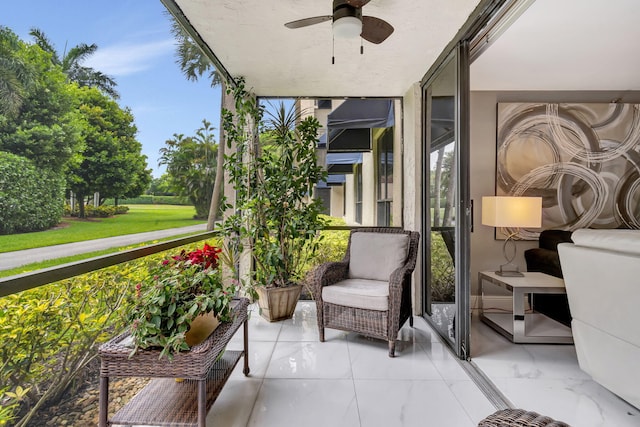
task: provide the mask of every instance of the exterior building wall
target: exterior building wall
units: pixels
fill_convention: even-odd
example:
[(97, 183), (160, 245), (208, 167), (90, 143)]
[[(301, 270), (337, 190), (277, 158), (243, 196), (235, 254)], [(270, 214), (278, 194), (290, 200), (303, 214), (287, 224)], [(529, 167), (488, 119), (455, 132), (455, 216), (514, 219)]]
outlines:
[(345, 213), (344, 217), (346, 224), (355, 224), (355, 185), (354, 174), (346, 174), (346, 178), (344, 195), (345, 201)]
[(344, 205), (345, 207), (345, 185), (339, 186), (331, 186), (331, 197), (330, 216), (340, 218), (344, 218), (345, 214)]
[(375, 162), (373, 150), (368, 152), (364, 152), (363, 155), (362, 171), (363, 177), (362, 187), (363, 191), (362, 204), (362, 225), (366, 225), (370, 226), (376, 224), (376, 185)]

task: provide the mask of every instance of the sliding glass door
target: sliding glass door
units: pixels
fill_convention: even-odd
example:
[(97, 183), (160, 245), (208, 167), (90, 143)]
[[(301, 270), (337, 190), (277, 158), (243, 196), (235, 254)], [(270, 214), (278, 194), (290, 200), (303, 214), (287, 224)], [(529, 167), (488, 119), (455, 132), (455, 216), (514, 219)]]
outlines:
[(425, 318), (451, 345), (461, 358), (466, 358), (468, 354), (470, 312), (469, 307), (469, 240), (471, 213), (469, 194), (469, 138), (462, 123), (468, 123), (468, 72), (466, 43), (460, 43), (423, 86), (424, 125), (423, 150), (423, 228), (425, 236), (422, 251), (424, 271), (423, 289)]

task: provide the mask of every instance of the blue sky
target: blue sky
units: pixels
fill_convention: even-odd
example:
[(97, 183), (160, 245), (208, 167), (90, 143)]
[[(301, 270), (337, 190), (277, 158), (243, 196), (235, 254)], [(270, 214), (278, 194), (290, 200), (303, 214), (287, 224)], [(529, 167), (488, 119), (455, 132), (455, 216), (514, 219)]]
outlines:
[(138, 131), (137, 138), (141, 143), (154, 177), (160, 176), (165, 168), (158, 166), (159, 149), (175, 134), (194, 135), (206, 117), (217, 129), (219, 125), (220, 103), (220, 88), (211, 88), (208, 81), (202, 80), (197, 82), (187, 81), (176, 64), (175, 47), (170, 31), (170, 21), (160, 0), (23, 0), (19, 1), (4, 1), (0, 10), (0, 24), (9, 28), (26, 42), (33, 42), (28, 32), (33, 26), (41, 29), (60, 53), (80, 43), (96, 43), (99, 49), (85, 65), (91, 66), (115, 78), (120, 95), (119, 104), (123, 107), (129, 107), (133, 113)]

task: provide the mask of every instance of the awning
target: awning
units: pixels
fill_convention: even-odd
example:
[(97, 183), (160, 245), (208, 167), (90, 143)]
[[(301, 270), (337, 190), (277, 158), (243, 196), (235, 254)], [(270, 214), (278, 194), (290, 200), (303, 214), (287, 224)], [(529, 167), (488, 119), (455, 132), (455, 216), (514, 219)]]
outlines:
[(327, 133), (324, 133), (319, 137), (317, 145), (318, 148), (326, 148), (327, 142)]
[(454, 140), (455, 133), (454, 126), (454, 116), (455, 112), (454, 99), (452, 96), (441, 96), (439, 97), (432, 97), (431, 102), (431, 150), (433, 151), (445, 146)]
[(329, 144), (327, 148), (329, 152), (354, 152), (352, 151), (362, 152), (371, 150), (371, 128), (363, 128), (345, 129), (337, 128), (333, 129), (329, 128)]
[(362, 164), (363, 158), (362, 153), (355, 152), (351, 153), (326, 153), (326, 163), (328, 174), (340, 174), (353, 173), (353, 164)]
[(338, 186), (343, 184), (346, 182), (346, 178), (344, 174), (336, 174), (334, 175), (328, 175), (326, 181), (319, 181), (316, 186), (318, 188), (327, 188), (333, 186)]
[(327, 125), (328, 129), (327, 148), (329, 152), (371, 151), (371, 128), (386, 128), (394, 125), (394, 118), (393, 101), (388, 99), (348, 99), (328, 115)]
[(327, 126), (330, 128), (350, 129), (359, 128), (384, 128), (394, 126), (394, 121), (393, 102), (389, 99), (348, 99), (328, 115), (328, 121)]

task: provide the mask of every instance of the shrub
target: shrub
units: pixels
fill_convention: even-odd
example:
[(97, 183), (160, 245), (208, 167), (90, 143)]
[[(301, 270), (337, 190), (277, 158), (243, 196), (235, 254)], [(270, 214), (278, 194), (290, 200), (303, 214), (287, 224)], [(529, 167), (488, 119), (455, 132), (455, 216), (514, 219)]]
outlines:
[[(177, 196), (168, 196), (160, 195), (156, 196), (152, 195), (142, 195), (135, 198), (126, 198), (118, 199), (118, 205), (123, 204), (152, 204), (175, 205), (179, 205), (184, 206), (193, 205), (185, 197)], [(108, 199), (104, 201), (104, 205), (114, 205), (115, 203), (114, 199)]]
[(115, 207), (115, 213), (116, 215), (120, 214), (124, 214), (128, 212), (130, 207), (122, 205), (119, 205)]
[[(128, 212), (129, 208), (128, 206), (119, 206), (103, 205), (96, 207), (90, 204), (85, 206), (85, 215), (88, 217), (97, 217), (104, 218), (119, 214), (123, 214)], [(76, 204), (72, 213), (70, 205), (66, 204), (64, 206), (64, 215), (69, 216), (79, 216), (79, 208)]]
[(0, 151), (0, 234), (10, 234), (24, 232), (45, 230), (59, 223), (63, 212), (64, 188), (64, 179), (60, 174), (44, 169), (37, 169), (31, 161), (23, 157)]
[[(310, 287), (311, 274), (314, 268), (326, 262), (337, 261), (341, 261), (345, 254), (350, 232), (349, 230), (325, 230), (320, 231), (321, 238), (319, 238), (318, 247), (313, 258), (309, 259), (302, 270), (304, 273), (303, 283), (304, 287), (301, 299), (313, 299), (313, 293)], [(344, 220), (338, 218), (321, 215), (329, 226), (345, 226)]]

